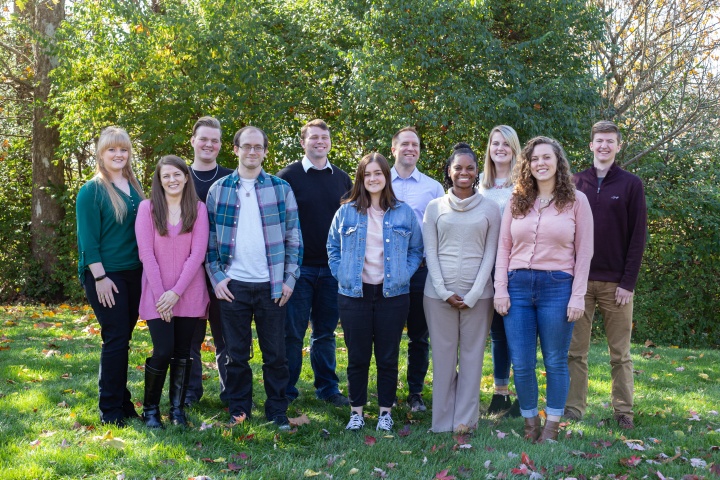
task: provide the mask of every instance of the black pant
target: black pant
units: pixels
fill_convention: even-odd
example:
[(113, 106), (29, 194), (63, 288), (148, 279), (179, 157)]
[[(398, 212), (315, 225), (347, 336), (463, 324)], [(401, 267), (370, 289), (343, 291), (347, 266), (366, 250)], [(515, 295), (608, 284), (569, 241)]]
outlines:
[(422, 394), (424, 382), (429, 366), (429, 333), (423, 306), (424, 298), (424, 291), (428, 270), (426, 266), (421, 266), (411, 278), (409, 308), (407, 319), (408, 352), (407, 371), (407, 381), (410, 394)]
[(172, 358), (181, 359), (186, 359), (190, 358), (190, 346), (192, 337), (197, 325), (198, 321), (197, 317), (173, 317), (169, 323), (159, 318), (146, 321), (151, 335), (153, 346), (153, 353), (148, 362), (149, 366), (157, 370), (165, 371), (168, 367)]
[(220, 301), (221, 322), (228, 355), (226, 391), (230, 415), (237, 416), (243, 413), (250, 415), (252, 403), (252, 372), (249, 362), (252, 350), (252, 330), (251, 323), (254, 318), (259, 347), (262, 353), (264, 386), (267, 398), (265, 404), (265, 412), (267, 420), (272, 420), (276, 415), (286, 415), (288, 401), (286, 395), (289, 376), (285, 350), (285, 324), (286, 306), (281, 307), (271, 299), (271, 283), (253, 283), (231, 280), (227, 285), (234, 298), (232, 302)]
[(130, 392), (127, 387), (129, 344), (138, 317), (141, 289), (142, 268), (132, 270), (106, 273), (118, 289), (117, 293), (113, 292), (115, 303), (114, 307), (105, 307), (98, 300), (94, 278), (89, 270), (85, 272), (84, 285), (86, 296), (101, 326), (102, 345), (98, 383), (99, 389), (99, 406), (102, 422), (116, 422), (125, 418), (123, 406), (128, 407), (128, 411), (133, 408)]
[(409, 293), (387, 298), (383, 296), (383, 284), (375, 285), (363, 284), (363, 296), (359, 298), (338, 295), (338, 302), (348, 357), (347, 373), (349, 398), (351, 406), (359, 407), (367, 404), (367, 393), (369, 369), (374, 347), (377, 375), (378, 407), (392, 407), (396, 396), (398, 373), (399, 348), (403, 330), (409, 307)]
[(210, 299), (208, 320), (201, 319), (197, 322), (191, 343), (191, 347), (190, 356), (196, 360), (192, 362), (190, 379), (187, 391), (186, 401), (195, 402), (199, 401), (202, 397), (204, 392), (202, 381), (202, 374), (201, 349), (206, 335), (207, 323), (209, 323), (214, 344), (216, 361), (219, 376), (220, 390), (220, 399), (225, 402), (226, 367), (227, 359), (226, 347), (223, 339), (222, 324), (220, 318), (220, 312), (219, 301), (216, 296), (214, 290), (209, 285), (209, 293)]

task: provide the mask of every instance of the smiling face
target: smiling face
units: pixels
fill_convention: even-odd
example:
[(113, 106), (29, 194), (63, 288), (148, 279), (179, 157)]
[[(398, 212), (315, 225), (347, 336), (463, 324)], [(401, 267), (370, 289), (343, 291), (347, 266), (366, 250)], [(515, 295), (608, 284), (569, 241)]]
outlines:
[(544, 143), (536, 145), (530, 157), (530, 167), (532, 176), (536, 179), (538, 185), (543, 184), (549, 184), (554, 185), (556, 176), (558, 160), (553, 147), (549, 144)]
[(420, 139), (413, 131), (403, 131), (398, 136), (392, 146), (391, 151), (395, 159), (395, 161), (410, 171), (415, 168), (420, 156)]
[(620, 145), (617, 134), (613, 132), (607, 133), (599, 133), (594, 134), (593, 140), (589, 145), (590, 149), (594, 155), (594, 163), (596, 167), (607, 168), (613, 163), (617, 154), (620, 150)]
[(363, 183), (366, 191), (370, 194), (371, 198), (379, 198), (379, 197), (386, 185), (386, 178), (379, 164), (373, 161), (367, 164), (365, 169)]
[(194, 150), (194, 161), (212, 165), (215, 163), (221, 147), (221, 130), (206, 126), (200, 126), (192, 137), (190, 142)]
[(490, 159), (497, 165), (510, 165), (514, 156), (513, 151), (509, 143), (502, 134), (501, 132), (495, 131), (492, 136), (490, 142)]
[(477, 165), (474, 160), (470, 155), (461, 154), (456, 155), (449, 167), (449, 171), (448, 173), (455, 190), (465, 190), (472, 189), (478, 174), (478, 170)]
[(303, 148), (308, 159), (314, 162), (326, 160), (331, 147), (330, 131), (316, 126), (310, 126), (305, 133), (305, 138), (301, 139), (300, 143)]
[(100, 155), (104, 166), (110, 174), (121, 174), (124, 167), (126, 166), (129, 159), (129, 151), (127, 148), (113, 145), (109, 147)]
[(162, 165), (160, 172), (160, 176), (161, 184), (165, 193), (166, 197), (181, 197), (186, 184), (189, 178), (179, 169), (171, 165)]
[(234, 151), (239, 159), (239, 169), (241, 174), (244, 172), (251, 175), (255, 175), (258, 171), (266, 154), (265, 143), (264, 137), (260, 131), (253, 128), (243, 131), (238, 140), (238, 145), (234, 146)]

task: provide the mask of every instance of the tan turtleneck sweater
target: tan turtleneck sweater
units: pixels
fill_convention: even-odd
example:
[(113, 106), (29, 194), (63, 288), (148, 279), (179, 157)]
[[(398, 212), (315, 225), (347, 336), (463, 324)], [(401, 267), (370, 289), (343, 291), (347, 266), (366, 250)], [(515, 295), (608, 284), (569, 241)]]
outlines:
[(462, 200), (455, 196), (450, 188), (449, 194), (428, 203), (423, 222), (423, 236), (427, 265), (429, 273), (423, 294), (431, 298), (446, 300), (455, 293), (462, 297), (465, 304), (472, 308), (479, 299), (493, 298), (493, 288), (491, 280), (491, 272), (495, 261), (501, 222), (501, 218), (497, 204), (485, 198), (476, 190), (473, 196)]

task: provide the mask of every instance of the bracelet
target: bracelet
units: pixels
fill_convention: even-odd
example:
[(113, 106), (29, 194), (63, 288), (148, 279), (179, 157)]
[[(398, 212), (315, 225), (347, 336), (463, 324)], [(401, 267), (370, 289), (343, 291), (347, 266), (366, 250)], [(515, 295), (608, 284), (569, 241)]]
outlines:
[(100, 276), (94, 278), (95, 282), (98, 282), (108, 277), (106, 276), (108, 275), (104, 274)]

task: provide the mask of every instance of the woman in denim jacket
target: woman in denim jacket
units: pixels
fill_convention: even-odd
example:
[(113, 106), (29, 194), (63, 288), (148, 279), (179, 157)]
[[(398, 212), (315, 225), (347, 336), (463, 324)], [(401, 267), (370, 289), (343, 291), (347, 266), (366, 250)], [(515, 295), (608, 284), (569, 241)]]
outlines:
[(338, 305), (348, 353), (347, 372), (351, 417), (346, 429), (358, 430), (364, 426), (363, 408), (367, 401), (368, 372), (374, 347), (377, 373), (379, 416), (377, 430), (391, 431), (393, 423), (390, 412), (396, 396), (398, 369), (399, 346), (409, 307), (409, 280), (422, 262), (423, 250), (421, 230), (413, 210), (395, 197), (391, 184), (390, 168), (385, 157), (377, 153), (367, 154), (359, 163), (353, 188), (336, 213), (329, 233), (327, 245), (330, 270), (339, 283)]

